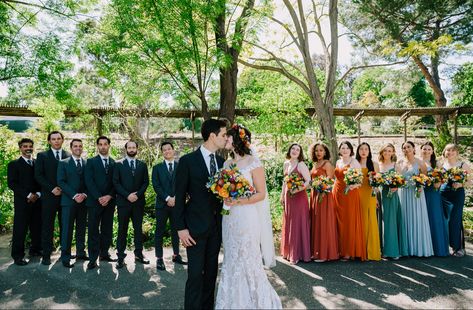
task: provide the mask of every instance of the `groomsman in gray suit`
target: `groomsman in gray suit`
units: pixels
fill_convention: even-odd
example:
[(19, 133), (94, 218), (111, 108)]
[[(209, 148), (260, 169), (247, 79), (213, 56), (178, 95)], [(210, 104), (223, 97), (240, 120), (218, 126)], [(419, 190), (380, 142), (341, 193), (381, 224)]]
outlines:
[(171, 237), (174, 256), (173, 254), (172, 261), (176, 263), (186, 265), (179, 253), (179, 239), (174, 224), (172, 213), (175, 203), (175, 174), (178, 163), (174, 158), (175, 155), (173, 143), (166, 141), (161, 143), (160, 147), (165, 161), (154, 166), (152, 172), (152, 181), (153, 187), (156, 193), (156, 220), (155, 243), (155, 251), (157, 259), (157, 270), (166, 270), (163, 259), (163, 239), (167, 221), (170, 220), (171, 230)]
[(81, 139), (73, 139), (70, 144), (72, 156), (59, 162), (57, 173), (57, 183), (61, 188), (63, 193), (61, 198), (62, 214), (62, 223), (61, 258), (63, 266), (69, 268), (75, 267), (70, 263), (70, 259), (75, 258), (71, 254), (72, 236), (75, 222), (76, 256), (76, 260), (88, 260), (85, 250), (85, 238), (87, 222), (87, 209), (85, 202), (87, 196), (84, 176), (84, 172), (87, 163), (85, 159), (81, 158), (83, 150), (83, 145)]
[(113, 233), (113, 221), (115, 209), (115, 190), (113, 184), (113, 170), (115, 163), (114, 159), (109, 156), (110, 140), (107, 136), (99, 136), (96, 141), (98, 155), (92, 158), (88, 159), (85, 171), (85, 182), (88, 195), (86, 200), (86, 204), (88, 208), (88, 250), (90, 260), (88, 264), (88, 270), (97, 267), (96, 261), (100, 257), (100, 261), (114, 262), (118, 260), (112, 258), (108, 252), (112, 243)]

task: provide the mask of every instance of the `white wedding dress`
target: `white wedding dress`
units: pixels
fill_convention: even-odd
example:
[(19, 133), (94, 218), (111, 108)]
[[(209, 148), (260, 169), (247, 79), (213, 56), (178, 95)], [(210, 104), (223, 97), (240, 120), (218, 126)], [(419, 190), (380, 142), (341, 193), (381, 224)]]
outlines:
[[(216, 309), (281, 309), (282, 305), (279, 297), (268, 280), (264, 267), (271, 267), (275, 265), (275, 258), (268, 197), (259, 203), (231, 207), (230, 214), (223, 216), (222, 231), (224, 255), (216, 301)], [(253, 185), (251, 170), (262, 166), (260, 160), (254, 156), (252, 163), (240, 171), (249, 182)]]

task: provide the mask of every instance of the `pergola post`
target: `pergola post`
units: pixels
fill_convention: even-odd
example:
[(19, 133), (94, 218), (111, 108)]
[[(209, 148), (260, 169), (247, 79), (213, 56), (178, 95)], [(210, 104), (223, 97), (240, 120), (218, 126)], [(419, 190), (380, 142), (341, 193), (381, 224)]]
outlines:
[(408, 141), (407, 140), (407, 119), (408, 119), (410, 115), (410, 111), (405, 112), (401, 117), (400, 120), (404, 122), (404, 142)]
[(360, 145), (361, 141), (361, 121), (362, 115), (363, 115), (365, 111), (363, 110), (359, 112), (358, 113), (354, 118), (355, 121), (357, 121), (357, 129), (358, 141), (358, 145)]
[(97, 117), (96, 122), (96, 128), (98, 136), (102, 136), (103, 134), (103, 115), (99, 114), (97, 114), (96, 117)]
[(458, 144), (458, 122), (457, 122), (459, 114), (459, 110), (458, 109), (453, 113), (454, 127), (454, 143), (457, 144)]
[(190, 118), (191, 122), (192, 132), (192, 149), (195, 150), (195, 112), (191, 112)]

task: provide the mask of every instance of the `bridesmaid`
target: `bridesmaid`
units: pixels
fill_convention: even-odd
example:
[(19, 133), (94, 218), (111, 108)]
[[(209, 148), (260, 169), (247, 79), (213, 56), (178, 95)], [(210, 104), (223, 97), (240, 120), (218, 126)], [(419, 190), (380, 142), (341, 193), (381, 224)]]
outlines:
[(350, 142), (344, 141), (339, 146), (339, 152), (340, 158), (337, 162), (335, 170), (336, 181), (334, 185), (333, 194), (336, 209), (339, 238), (339, 247), (341, 258), (345, 261), (349, 259), (359, 257), (362, 261), (367, 259), (366, 243), (363, 231), (362, 214), (361, 210), (359, 189), (360, 185), (349, 185), (350, 189), (346, 195), (344, 191), (347, 185), (344, 180), (344, 172), (349, 168), (361, 169), (359, 162), (353, 157), (354, 153), (353, 147)]
[[(440, 192), (442, 199), (443, 207), (447, 216), (449, 239), (449, 243), (453, 250), (453, 256), (462, 257), (465, 255), (463, 230), (462, 220), (463, 210), (465, 199), (465, 193), (464, 186), (472, 184), (470, 180), (466, 184), (452, 183), (450, 182), (441, 186)], [(468, 164), (460, 160), (458, 152), (458, 147), (454, 144), (449, 144), (445, 146), (442, 154), (445, 160), (443, 166), (443, 168), (447, 170), (454, 167), (458, 167), (466, 171), (471, 176), (471, 171)]]
[[(335, 260), (339, 259), (338, 241), (337, 224), (333, 196), (331, 193), (323, 194), (321, 201), (319, 203), (319, 196), (318, 192), (312, 189), (310, 197), (311, 238), (311, 254), (313, 259), (317, 262), (324, 262), (330, 260)], [(310, 146), (309, 152), (311, 159), (314, 164), (311, 174), (312, 179), (318, 176), (326, 176), (330, 178), (334, 178), (334, 168), (330, 161), (330, 153), (328, 148), (323, 142), (318, 142)]]
[(284, 181), (280, 201), (284, 207), (284, 211), (282, 228), (281, 255), (284, 259), (289, 260), (292, 264), (296, 264), (301, 260), (308, 263), (311, 259), (310, 246), (309, 204), (306, 189), (309, 185), (310, 181), (310, 173), (308, 168), (304, 162), (303, 152), (301, 146), (294, 142), (289, 148), (286, 155), (286, 160), (283, 169), (285, 176), (296, 172), (300, 177), (304, 179), (304, 189), (299, 190), (297, 193), (290, 195)]
[[(401, 256), (407, 256), (408, 254), (406, 228), (401, 210), (400, 202), (397, 188), (390, 188), (383, 185), (382, 196), (383, 220), (384, 226), (383, 256), (397, 260)], [(390, 143), (388, 143), (381, 148), (378, 158), (379, 162), (380, 172), (383, 173), (395, 171), (397, 158), (394, 145)], [(392, 195), (387, 194), (392, 191)]]
[(377, 199), (372, 194), (373, 189), (369, 184), (369, 177), (368, 173), (374, 171), (379, 173), (379, 168), (378, 163), (374, 162), (373, 163), (371, 149), (368, 143), (364, 142), (357, 147), (356, 158), (360, 163), (364, 177), (362, 186), (359, 190), (360, 192), (360, 196), (364, 234), (367, 245), (367, 259), (377, 261), (381, 260), (381, 253), (378, 222), (377, 217)]
[(403, 215), (403, 219), (406, 226), (408, 245), (408, 251), (410, 256), (428, 257), (433, 255), (433, 249), (426, 203), (424, 192), (423, 190), (419, 198), (416, 197), (416, 189), (411, 180), (411, 176), (421, 173), (426, 173), (427, 169), (425, 163), (421, 160), (415, 157), (415, 147), (412, 141), (407, 141), (402, 144), (402, 148), (404, 155), (404, 159), (400, 161), (399, 165), (400, 171), (406, 179), (408, 186), (399, 189), (400, 200), (401, 204), (401, 211)]
[[(449, 256), (448, 235), (446, 220), (444, 215), (441, 197), (438, 190), (441, 184), (438, 183), (425, 188), (425, 195), (429, 220), (432, 240), (433, 248), (435, 256)], [(437, 167), (437, 162), (433, 144), (430, 142), (425, 142), (421, 147), (422, 158), (427, 167), (427, 171), (430, 171)]]

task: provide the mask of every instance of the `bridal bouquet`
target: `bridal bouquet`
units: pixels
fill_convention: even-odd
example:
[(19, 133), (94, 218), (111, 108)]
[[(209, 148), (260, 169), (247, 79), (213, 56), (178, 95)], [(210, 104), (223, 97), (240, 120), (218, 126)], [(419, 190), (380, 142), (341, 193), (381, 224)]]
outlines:
[[(468, 179), (468, 173), (464, 170), (459, 167), (455, 167), (448, 169), (446, 172), (448, 180), (448, 182), (462, 184), (466, 183)], [(455, 190), (457, 189), (453, 187), (454, 191)]]
[(376, 195), (375, 189), (378, 187), (383, 185), (385, 181), (383, 177), (383, 174), (380, 173), (375, 171), (372, 171), (368, 173), (369, 179), (369, 185), (373, 188), (372, 191), (371, 196), (373, 197), (377, 196)]
[[(391, 171), (383, 173), (384, 183), (383, 185), (386, 186), (391, 189), (404, 187), (406, 185), (406, 181), (404, 177), (400, 174), (399, 174), (394, 171)], [(387, 194), (387, 197), (392, 197), (394, 193), (393, 191), (389, 190)]]
[[(447, 174), (444, 169), (437, 168), (431, 169), (433, 170), (428, 171), (427, 175), (430, 179), (432, 184), (441, 184), (446, 182), (448, 177)], [(434, 188), (438, 191), (439, 188), (437, 187)]]
[(349, 190), (350, 190), (349, 186), (352, 185), (361, 185), (363, 181), (363, 177), (364, 177), (361, 169), (351, 168), (350, 168), (344, 171), (344, 180), (346, 184), (346, 187), (344, 192), (346, 196), (347, 195)]
[(290, 174), (286, 176), (285, 175), (284, 181), (291, 196), (292, 195), (293, 195), (299, 191), (299, 190), (304, 189), (304, 179), (300, 177), (301, 176), (297, 173), (294, 172)]
[[(228, 168), (219, 169), (215, 175), (209, 177), (209, 181), (206, 186), (211, 192), (217, 196), (217, 198), (223, 201), (229, 198), (236, 199), (240, 198), (251, 197), (255, 192), (254, 187), (250, 185), (249, 181), (240, 173), (236, 165), (232, 165)], [(228, 215), (230, 212), (230, 207), (225, 205), (224, 206), (221, 213), (224, 215)]]
[(319, 193), (318, 199), (318, 203), (320, 203), (326, 193), (330, 193), (332, 191), (334, 183), (334, 180), (326, 176), (316, 176), (311, 181), (311, 187), (316, 191)]
[(411, 179), (415, 184), (416, 190), (416, 197), (419, 198), (420, 198), (420, 196), (424, 187), (432, 185), (431, 180), (427, 175), (420, 173), (422, 174), (413, 175)]

